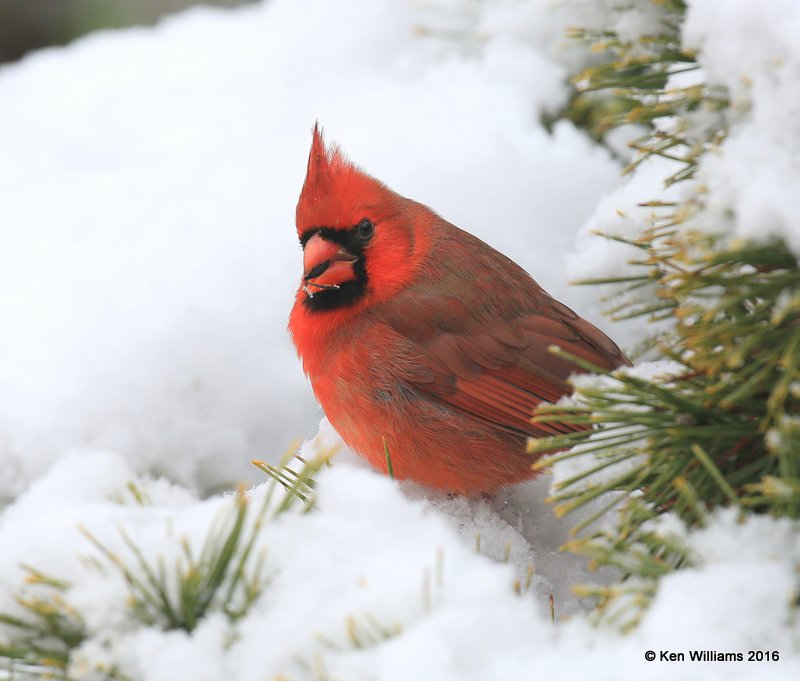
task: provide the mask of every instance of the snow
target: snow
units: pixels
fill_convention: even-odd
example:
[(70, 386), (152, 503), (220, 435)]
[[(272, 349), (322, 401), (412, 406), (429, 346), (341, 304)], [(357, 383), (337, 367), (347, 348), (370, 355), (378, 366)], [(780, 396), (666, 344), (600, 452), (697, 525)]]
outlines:
[[(796, 217), (800, 212), (800, 194), (796, 191), (800, 170), (800, 56), (796, 38), (800, 29), (800, 9), (794, 0), (771, 0), (765, 3), (736, 0), (726, 3), (724, 12), (716, 0), (690, 0), (683, 28), (683, 46), (696, 50), (702, 71), (673, 77), (669, 87), (686, 87), (702, 76), (711, 87), (724, 88), (731, 100), (726, 121), (730, 129), (724, 142), (702, 158), (695, 181), (663, 189), (662, 182), (679, 168), (674, 163), (653, 158), (640, 165), (616, 190), (606, 195), (598, 204), (578, 237), (576, 253), (568, 259), (568, 274), (575, 279), (616, 275), (631, 256), (628, 246), (594, 238), (594, 230), (630, 238), (637, 234), (640, 226), (658, 217), (658, 210), (636, 205), (653, 200), (678, 201), (695, 191), (703, 196), (702, 219), (688, 220), (685, 227), (727, 235), (729, 239), (744, 238), (765, 241), (780, 237), (786, 241), (796, 254), (800, 253), (800, 231)], [(702, 110), (685, 118), (683, 123), (701, 130), (705, 124), (716, 119), (719, 114)], [(656, 25), (657, 15), (647, 19), (640, 10), (651, 3), (629, 3), (639, 9), (639, 29), (630, 35), (632, 39)], [(619, 30), (626, 16), (636, 16), (629, 11), (600, 25)], [(635, 324), (617, 336), (629, 344), (639, 329)]]
[[(729, 509), (718, 515), (706, 529), (689, 535), (686, 544), (702, 564), (698, 569), (677, 572), (664, 581), (643, 625), (641, 635), (665, 637), (676, 650), (692, 648), (696, 643), (697, 631), (703, 631), (703, 647), (715, 650), (791, 650), (799, 643), (797, 626), (774, 627), (775, 623), (788, 619), (786, 596), (796, 589), (796, 566), (800, 556), (800, 549), (796, 540), (797, 526), (785, 520), (751, 517), (744, 523), (739, 522), (736, 509)], [(749, 624), (736, 630), (728, 625), (729, 612), (713, 605), (724, 603), (735, 593), (738, 616)], [(684, 611), (684, 617), (693, 622), (693, 627), (688, 629), (668, 614)]]
[[(210, 523), (233, 499), (218, 496), (203, 502), (128, 471), (119, 456), (109, 452), (92, 452), (62, 460), (6, 510), (0, 529), (0, 572), (15, 584), (13, 566), (23, 558), (73, 582), (68, 601), (82, 612), (90, 635), (74, 655), (70, 678), (94, 678), (92, 670), (114, 666), (131, 678), (147, 680), (229, 677), (246, 680), (269, 678), (315, 679), (314, 668), (324, 668), (332, 678), (367, 679), (527, 679), (532, 670), (566, 679), (583, 679), (589, 671), (607, 670), (600, 678), (696, 678), (697, 664), (645, 663), (645, 650), (781, 650), (782, 661), (759, 670), (758, 678), (795, 679), (800, 666), (789, 654), (798, 645), (796, 628), (785, 626), (796, 581), (796, 523), (754, 517), (741, 524), (732, 510), (722, 513), (717, 522), (686, 537), (698, 567), (665, 576), (653, 606), (638, 630), (627, 636), (592, 627), (578, 614), (554, 626), (536, 588), (515, 594), (516, 566), (480, 555), (456, 528), (464, 519), (464, 500), (414, 498), (387, 478), (344, 461), (319, 475), (317, 512), (289, 512), (267, 522), (256, 549), (266, 547), (268, 585), (247, 615), (233, 624), (219, 611), (206, 617), (192, 634), (143, 626), (134, 621), (127, 606), (125, 581), (114, 570), (89, 569), (75, 557), (98, 554), (76, 527), (81, 522), (123, 559), (131, 555), (119, 544), (119, 527), (125, 527), (147, 557), (164, 556), (168, 566), (182, 537), (197, 550)], [(752, 678), (752, 664), (702, 665), (703, 678)], [(150, 504), (119, 503), (131, 479), (152, 498)], [(349, 630), (368, 631), (372, 621), (389, 634), (384, 641), (362, 636), (360, 647), (350, 641)], [(495, 511), (482, 510), (495, 529), (511, 531)], [(267, 489), (263, 485), (252, 490), (252, 502), (258, 503)], [(17, 609), (4, 592), (3, 612)], [(21, 541), (23, 530), (38, 541)]]
[[(11, 332), (0, 336), (0, 440), (5, 464), (0, 471), (0, 498), (13, 498), (69, 448), (100, 447), (123, 453), (137, 471), (151, 471), (206, 491), (257, 478), (249, 459), (277, 459), (295, 439), (313, 435), (319, 416), (284, 328), (301, 267), (293, 220), (315, 119), (359, 164), (397, 190), (433, 206), (441, 214), (514, 256), (556, 295), (602, 325), (593, 292), (569, 289), (561, 256), (600, 196), (617, 182), (618, 165), (570, 125), (560, 124), (550, 136), (538, 122), (538, 114), (565, 103), (564, 66), (511, 31), (484, 39), (467, 54), (448, 32), (417, 35), (430, 13), (412, 3), (306, 1), (299, 22), (294, 2), (274, 0), (235, 11), (192, 9), (153, 28), (97, 33), (64, 49), (43, 50), (0, 72), (0, 318)], [(550, 42), (564, 27), (547, 16), (547, 7), (527, 6), (527, 21)], [(440, 23), (458, 15), (455, 10), (439, 15)]]
[[(129, 612), (127, 585), (78, 528), (83, 526), (115, 553), (132, 561), (120, 528), (150, 557), (174, 566), (184, 540), (198, 552), (211, 525), (235, 503), (228, 491), (244, 479), (256, 507), (268, 487), (250, 459), (276, 460), (295, 441), (312, 438), (320, 417), (284, 329), (301, 265), (292, 219), (315, 119), (361, 167), (514, 257), (554, 295), (606, 329), (594, 289), (568, 287), (569, 278), (617, 273), (631, 254), (622, 245), (589, 235), (594, 228), (631, 236), (641, 223), (639, 203), (685, 191), (660, 187), (669, 165), (652, 161), (624, 180), (610, 154), (565, 122), (548, 134), (538, 119), (566, 102), (565, 78), (586, 57), (563, 37), (568, 26), (611, 27), (632, 38), (654, 30), (665, 10), (645, 0), (433, 1), (271, 0), (234, 11), (193, 9), (151, 28), (97, 33), (64, 48), (43, 50), (0, 72), (0, 503), (0, 613), (20, 614), (17, 590), (36, 595), (43, 587), (25, 582), (24, 563), (72, 583), (64, 598), (82, 614), (89, 634), (71, 660), (70, 678), (94, 680), (113, 667), (134, 679), (258, 679), (507, 680), (537, 676), (570, 679), (799, 678), (800, 634), (790, 604), (797, 587), (796, 523), (722, 513), (703, 529), (685, 534), (695, 566), (666, 576), (640, 627), (627, 636), (594, 625), (571, 586), (614, 576), (590, 574), (581, 558), (558, 552), (577, 517), (557, 520), (544, 502), (551, 481), (545, 477), (486, 500), (449, 499), (378, 476), (345, 450), (319, 477), (315, 512), (290, 511), (266, 523), (255, 550), (266, 550), (267, 587), (248, 613), (233, 623), (217, 609), (190, 634), (141, 625)], [(700, 51), (709, 79), (732, 88), (736, 106), (730, 136), (699, 173), (720, 228), (741, 236), (783, 235), (798, 248), (793, 205), (797, 172), (797, 17), (793, 2), (733, 3), (723, 16), (711, 1), (691, 0), (685, 38)], [(714, 648), (723, 651), (780, 650), (775, 663), (646, 663), (644, 652)], [(326, 421), (302, 451), (306, 457), (340, 443)], [(614, 337), (632, 346), (642, 334), (641, 323), (610, 330)], [(761, 182), (743, 172), (761, 153), (771, 158)], [(379, 641), (364, 633), (374, 621), (390, 635)], [(554, 594), (557, 624), (550, 623), (547, 595)], [(653, 363), (636, 369), (643, 376), (667, 369)], [(756, 215), (771, 217), (759, 232)]]
[(800, 253), (800, 230), (796, 221), (800, 210), (800, 196), (796, 190), (800, 169), (800, 98), (797, 91), (800, 78), (800, 55), (796, 40), (800, 27), (800, 13), (796, 3), (786, 0), (773, 0), (762, 7), (740, 0), (731, 4), (730, 11), (718, 12), (718, 3), (707, 0), (692, 2), (684, 29), (684, 39), (687, 45), (702, 50), (702, 62), (710, 83), (726, 86), (731, 94), (731, 109), (734, 113), (730, 135), (718, 152), (704, 162), (698, 180), (708, 188), (708, 206), (717, 213), (717, 228), (722, 228), (736, 236), (762, 240), (778, 237), (785, 239), (796, 254)]

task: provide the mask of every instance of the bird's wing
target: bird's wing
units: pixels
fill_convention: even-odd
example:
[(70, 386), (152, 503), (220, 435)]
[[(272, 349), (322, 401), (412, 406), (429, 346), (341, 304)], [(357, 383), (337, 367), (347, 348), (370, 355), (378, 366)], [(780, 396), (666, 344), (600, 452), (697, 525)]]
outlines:
[[(460, 411), (520, 435), (540, 437), (584, 428), (562, 423), (531, 424), (532, 411), (541, 403), (552, 403), (571, 391), (566, 379), (579, 370), (574, 364), (547, 351), (552, 345), (601, 367), (609, 369), (629, 363), (616, 345), (601, 331), (549, 296), (537, 305), (538, 310), (489, 324), (466, 323), (432, 331), (431, 319), (417, 316), (414, 323), (409, 323), (409, 317), (399, 324), (401, 332), (410, 344), (408, 355), (414, 359), (409, 363), (406, 379), (417, 391)], [(471, 319), (467, 316), (457, 314), (449, 319)]]

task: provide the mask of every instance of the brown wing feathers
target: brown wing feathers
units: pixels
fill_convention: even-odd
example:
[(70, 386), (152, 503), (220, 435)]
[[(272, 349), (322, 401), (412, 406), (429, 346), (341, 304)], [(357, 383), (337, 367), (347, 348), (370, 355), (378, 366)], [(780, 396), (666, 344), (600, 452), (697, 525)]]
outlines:
[(571, 363), (549, 352), (548, 348), (553, 345), (604, 368), (613, 368), (627, 361), (616, 346), (600, 331), (570, 311), (571, 319), (556, 319), (532, 313), (512, 322), (497, 325), (489, 332), (471, 335), (448, 333), (436, 337), (421, 350), (423, 359), (432, 371), (432, 378), (416, 384), (417, 389), (455, 408), (505, 429), (527, 436), (546, 436), (579, 429), (571, 424), (532, 424), (530, 420), (534, 407), (543, 402), (552, 403), (571, 391), (566, 379), (578, 369)]

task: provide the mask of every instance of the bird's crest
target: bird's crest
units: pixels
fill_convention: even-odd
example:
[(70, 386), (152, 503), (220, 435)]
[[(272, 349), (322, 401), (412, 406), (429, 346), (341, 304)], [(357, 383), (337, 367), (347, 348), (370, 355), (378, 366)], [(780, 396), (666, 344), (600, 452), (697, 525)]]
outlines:
[(381, 202), (392, 190), (354, 165), (343, 153), (337, 145), (326, 146), (322, 131), (318, 123), (314, 127), (311, 147), (309, 155), (306, 176), (296, 209), (296, 221), (299, 234), (312, 227), (337, 227), (348, 228), (358, 223), (364, 216), (363, 212)]

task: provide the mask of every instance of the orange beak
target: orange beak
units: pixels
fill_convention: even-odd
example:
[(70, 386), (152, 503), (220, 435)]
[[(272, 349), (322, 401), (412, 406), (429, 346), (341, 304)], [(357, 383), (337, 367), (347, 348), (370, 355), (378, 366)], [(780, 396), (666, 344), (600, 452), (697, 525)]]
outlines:
[(357, 279), (353, 264), (358, 259), (338, 244), (328, 240), (316, 233), (306, 243), (304, 247), (303, 265), (304, 269), (303, 281), (309, 295), (313, 294), (315, 289), (320, 290), (339, 287), (342, 283)]

